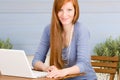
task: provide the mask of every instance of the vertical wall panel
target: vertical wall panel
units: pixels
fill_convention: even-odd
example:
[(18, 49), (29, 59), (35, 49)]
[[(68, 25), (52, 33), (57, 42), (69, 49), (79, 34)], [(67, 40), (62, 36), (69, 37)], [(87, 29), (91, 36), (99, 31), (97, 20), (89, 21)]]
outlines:
[[(25, 50), (26, 53), (30, 55), (30, 54), (34, 54), (37, 47), (39, 43), (40, 38), (42, 34), (42, 32), (45, 26), (50, 23), (53, 0), (0, 0), (0, 39), (2, 39), (4, 40), (9, 37), (13, 45), (14, 45), (14, 49), (21, 49)], [(120, 1), (118, 0), (78, 0), (80, 5), (80, 16), (79, 20), (80, 22), (85, 24), (89, 29), (91, 33), (91, 41), (90, 39), (91, 45), (91, 51), (93, 50), (94, 46), (98, 43), (103, 41), (108, 37), (110, 36), (117, 37), (120, 35), (120, 27), (119, 29), (120, 23), (119, 24), (120, 18)]]

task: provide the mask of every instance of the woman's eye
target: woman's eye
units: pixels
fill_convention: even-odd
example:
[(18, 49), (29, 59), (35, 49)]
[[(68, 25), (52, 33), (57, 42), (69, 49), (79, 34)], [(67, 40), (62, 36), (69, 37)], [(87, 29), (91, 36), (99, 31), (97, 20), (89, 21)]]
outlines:
[(72, 11), (72, 9), (68, 9), (68, 11)]

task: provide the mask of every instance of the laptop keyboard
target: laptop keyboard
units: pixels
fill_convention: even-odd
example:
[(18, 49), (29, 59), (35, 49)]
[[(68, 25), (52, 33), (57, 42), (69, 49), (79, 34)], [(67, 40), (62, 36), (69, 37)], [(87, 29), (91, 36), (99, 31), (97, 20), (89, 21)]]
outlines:
[(33, 75), (39, 77), (46, 77), (47, 76), (47, 72), (43, 72), (32, 70), (33, 71)]

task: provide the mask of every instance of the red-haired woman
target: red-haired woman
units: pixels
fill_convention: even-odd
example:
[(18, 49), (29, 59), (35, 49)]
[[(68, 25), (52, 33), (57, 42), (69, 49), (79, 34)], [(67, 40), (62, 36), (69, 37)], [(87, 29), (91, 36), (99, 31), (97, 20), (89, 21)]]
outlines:
[[(67, 75), (81, 73), (85, 73), (85, 75), (72, 78), (71, 78), (67, 80), (97, 80), (96, 75), (91, 65), (91, 55), (89, 51), (89, 40), (90, 36), (89, 32), (87, 28), (77, 21), (79, 17), (79, 8), (78, 1), (76, 0), (54, 0), (52, 15), (51, 24), (47, 26), (44, 30), (37, 52), (35, 54), (32, 64), (35, 70), (39, 70), (48, 71), (48, 73), (47, 77), (50, 78), (54, 78), (63, 77)], [(46, 58), (47, 53), (49, 49), (50, 47), (50, 66), (46, 66), (44, 63)]]

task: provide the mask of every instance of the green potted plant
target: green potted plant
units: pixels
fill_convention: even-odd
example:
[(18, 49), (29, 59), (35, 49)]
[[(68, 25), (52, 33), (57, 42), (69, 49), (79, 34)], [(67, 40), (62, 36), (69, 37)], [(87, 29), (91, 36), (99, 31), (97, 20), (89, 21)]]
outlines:
[(12, 49), (13, 47), (14, 46), (10, 43), (10, 39), (8, 37), (5, 41), (1, 40), (0, 41), (0, 48), (5, 49)]
[[(119, 56), (120, 58), (120, 37), (115, 39), (112, 39), (111, 35), (110, 37), (105, 40), (105, 42), (103, 42), (96, 44), (96, 46), (94, 48), (94, 53), (99, 56), (112, 56), (110, 57), (115, 56)], [(119, 74), (120, 65), (120, 61), (119, 60), (118, 71), (117, 69), (118, 73)]]

